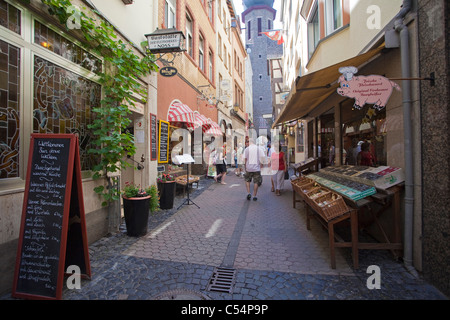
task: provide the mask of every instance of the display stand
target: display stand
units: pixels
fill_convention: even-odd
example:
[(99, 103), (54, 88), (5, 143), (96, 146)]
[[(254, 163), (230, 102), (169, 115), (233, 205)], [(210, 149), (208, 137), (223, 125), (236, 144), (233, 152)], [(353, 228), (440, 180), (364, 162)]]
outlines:
[(175, 157), (178, 163), (181, 164), (186, 164), (187, 166), (187, 181), (186, 185), (187, 189), (187, 197), (183, 202), (177, 209), (178, 210), (185, 204), (189, 205), (194, 204), (197, 208), (201, 208), (190, 199), (189, 190), (189, 164), (195, 162), (191, 155), (189, 154), (185, 154), (181, 156), (180, 155), (176, 156)]

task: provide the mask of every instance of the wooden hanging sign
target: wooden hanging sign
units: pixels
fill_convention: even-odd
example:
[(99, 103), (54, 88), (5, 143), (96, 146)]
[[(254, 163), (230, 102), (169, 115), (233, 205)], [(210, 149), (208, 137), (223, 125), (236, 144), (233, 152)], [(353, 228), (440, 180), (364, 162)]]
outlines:
[(61, 299), (63, 286), (64, 274), (69, 266), (75, 266), (79, 268), (81, 277), (90, 278), (91, 274), (88, 249), (84, 204), (82, 188), (79, 144), (78, 137), (73, 134), (32, 134), (31, 139), (21, 223), (14, 278), (12, 296), (17, 298), (40, 299)]

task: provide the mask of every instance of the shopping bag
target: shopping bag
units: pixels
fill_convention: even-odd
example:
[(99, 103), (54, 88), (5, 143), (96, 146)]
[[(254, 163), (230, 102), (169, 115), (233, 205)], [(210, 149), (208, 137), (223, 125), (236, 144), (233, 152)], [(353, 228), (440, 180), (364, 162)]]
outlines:
[(209, 165), (208, 167), (207, 176), (211, 177), (215, 177), (217, 175), (216, 166), (214, 165)]

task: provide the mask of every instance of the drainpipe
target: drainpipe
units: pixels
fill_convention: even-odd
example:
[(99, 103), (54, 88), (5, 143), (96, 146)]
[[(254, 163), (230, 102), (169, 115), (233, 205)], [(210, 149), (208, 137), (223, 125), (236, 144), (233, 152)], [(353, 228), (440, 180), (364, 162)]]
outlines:
[[(412, 142), (411, 108), (412, 104), (411, 93), (411, 80), (402, 80), (403, 108), (404, 136), (405, 170), (405, 207), (404, 230), (404, 266), (411, 272), (416, 273), (412, 266), (413, 248), (413, 223), (414, 201), (414, 188), (413, 165)], [(404, 18), (411, 9), (411, 0), (404, 0), (401, 9), (395, 18), (394, 30), (399, 33), (400, 39), (402, 78), (407, 79), (411, 78), (410, 73), (410, 62), (409, 33), (408, 28), (404, 23)]]

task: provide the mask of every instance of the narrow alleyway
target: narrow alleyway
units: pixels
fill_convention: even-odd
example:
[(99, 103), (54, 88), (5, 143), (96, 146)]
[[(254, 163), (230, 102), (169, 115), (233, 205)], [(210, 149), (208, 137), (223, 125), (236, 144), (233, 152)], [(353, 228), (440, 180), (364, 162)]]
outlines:
[[(247, 200), (244, 180), (229, 172), (224, 186), (211, 180), (201, 180), (199, 188), (192, 191), (191, 198), (200, 208), (193, 205), (185, 205), (176, 210), (184, 198), (177, 197), (174, 208), (156, 213), (151, 219), (148, 234), (140, 238), (127, 237), (123, 226), (120, 233), (101, 239), (90, 246), (92, 280), (82, 280), (81, 289), (75, 290), (64, 289), (63, 300), (91, 299), (112, 300), (157, 300), (161, 299), (214, 300), (243, 300), (258, 299), (285, 300), (300, 299), (304, 300), (403, 299), (447, 299), (440, 292), (430, 285), (406, 272), (401, 263), (394, 261), (389, 252), (365, 250), (360, 252), (360, 268), (356, 271), (351, 268), (350, 250), (341, 249), (337, 251), (337, 268), (331, 270), (327, 234), (316, 222), (312, 222), (312, 231), (307, 230), (304, 209), (292, 209), (292, 193), (289, 181), (285, 182), (285, 190), (280, 197), (270, 191), (270, 178), (266, 176), (258, 194), (258, 201)], [(221, 292), (216, 291), (209, 286), (219, 266), (232, 272), (228, 287)], [(367, 267), (374, 264), (381, 268), (381, 290), (371, 290), (367, 288)]]

